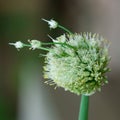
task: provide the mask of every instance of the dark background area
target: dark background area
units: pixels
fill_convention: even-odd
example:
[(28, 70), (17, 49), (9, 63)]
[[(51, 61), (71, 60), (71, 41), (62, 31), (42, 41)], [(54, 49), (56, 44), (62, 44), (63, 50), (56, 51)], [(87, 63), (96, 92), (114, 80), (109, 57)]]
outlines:
[(120, 96), (119, 94), (120, 90), (120, 83), (119, 79), (120, 69), (120, 46), (119, 48), (120, 42), (120, 1), (118, 0), (89, 0), (91, 1), (83, 0), (9, 0), (0, 0), (0, 120), (77, 120), (79, 108), (80, 96), (78, 96), (68, 92), (65, 92), (61, 87), (54, 91), (53, 87), (44, 84), (42, 73), (42, 67), (44, 63), (44, 58), (38, 56), (39, 54), (44, 52), (39, 50), (30, 51), (26, 48), (18, 51), (13, 47), (8, 45), (8, 43), (18, 41), (27, 42), (28, 39), (35, 39), (43, 41), (47, 41), (51, 40), (47, 36), (48, 33), (53, 37), (57, 37), (63, 33), (63, 31), (57, 29), (55, 30), (50, 30), (45, 22), (41, 21), (41, 18), (49, 19), (53, 18), (61, 24), (69, 29), (74, 32), (87, 32), (98, 33), (103, 36), (111, 42), (110, 53), (112, 59), (110, 65), (112, 71), (108, 74), (109, 84), (104, 86), (103, 87), (101, 92), (98, 92), (90, 97), (89, 120), (119, 120)]

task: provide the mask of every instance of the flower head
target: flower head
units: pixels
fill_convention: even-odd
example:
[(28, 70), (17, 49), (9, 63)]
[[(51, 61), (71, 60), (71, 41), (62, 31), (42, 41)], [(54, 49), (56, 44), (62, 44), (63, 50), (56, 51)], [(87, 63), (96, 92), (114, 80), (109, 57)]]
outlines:
[(17, 43), (9, 43), (10, 45), (14, 45), (16, 49), (17, 47), (18, 51), (19, 49), (24, 47), (23, 43), (20, 41), (15, 42)]
[[(102, 86), (106, 83), (108, 83), (108, 82), (106, 75), (104, 74), (110, 70), (108, 66), (110, 59), (109, 55), (108, 54), (108, 50), (109, 44), (107, 40), (97, 34), (86, 33), (82, 34), (73, 33), (64, 27), (60, 25), (55, 21), (52, 18), (50, 21), (43, 19), (41, 19), (48, 23), (50, 28), (53, 29), (58, 28), (62, 29), (68, 33), (69, 34), (64, 34), (54, 39), (50, 36), (49, 36), (52, 40), (53, 42), (44, 43), (37, 40), (28, 40), (29, 44), (23, 44), (23, 43), (19, 41), (15, 43), (10, 43), (10, 45), (13, 45), (18, 49), (25, 47), (29, 47), (34, 50), (37, 49), (48, 51), (48, 53), (44, 56), (46, 56), (44, 70), (44, 77), (48, 79), (50, 79), (45, 82), (51, 85), (56, 85), (56, 87), (61, 87), (65, 89), (78, 95), (82, 94), (87, 95), (91, 95), (95, 93), (96, 91), (100, 91)], [(50, 48), (45, 48), (46, 44), (47, 46), (52, 45), (52, 47)]]
[(45, 60), (46, 65), (44, 67), (44, 77), (51, 80), (46, 81), (48, 82), (46, 83), (51, 84), (51, 82), (57, 86), (58, 87), (63, 87), (64, 89), (79, 95), (82, 94), (86, 95), (90, 95), (100, 90), (103, 85), (108, 82), (105, 73), (109, 71), (108, 64), (110, 60), (110, 58), (108, 55), (108, 47), (109, 45), (107, 41), (98, 35), (89, 33), (86, 33), (82, 34), (71, 34), (63, 35), (57, 38), (56, 41), (58, 40), (62, 44), (52, 46), (46, 56), (46, 62)]
[(58, 23), (54, 20), (52, 19), (48, 21), (49, 20), (43, 19), (42, 20), (46, 22), (47, 22), (50, 28), (50, 29), (54, 29), (58, 27)]

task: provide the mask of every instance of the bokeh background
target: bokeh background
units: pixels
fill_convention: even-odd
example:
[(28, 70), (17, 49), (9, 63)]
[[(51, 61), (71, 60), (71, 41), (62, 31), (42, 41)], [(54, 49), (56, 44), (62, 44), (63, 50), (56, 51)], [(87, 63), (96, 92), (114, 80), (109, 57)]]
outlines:
[(49, 19), (53, 18), (60, 23), (74, 32), (94, 32), (98, 33), (102, 35), (111, 42), (110, 53), (112, 57), (111, 61), (110, 66), (112, 70), (108, 75), (109, 80), (109, 84), (102, 88), (102, 92), (98, 92), (94, 95), (90, 97), (89, 120), (119, 120), (120, 109), (120, 82), (119, 78), (120, 72), (120, 21), (120, 1), (118, 0), (54, 0), (0, 0), (0, 120), (78, 120), (78, 115), (80, 98), (81, 97), (65, 91), (61, 88), (55, 90), (51, 87), (45, 84), (43, 79), (42, 72), (42, 67), (44, 63), (44, 58), (39, 56), (39, 54), (44, 52), (39, 50), (31, 51), (27, 49), (23, 49), (18, 52), (15, 48), (8, 45), (9, 42), (13, 42), (21, 40), (23, 42), (27, 42), (28, 39), (35, 39), (45, 41), (51, 40), (47, 36), (49, 33), (53, 38), (63, 33), (63, 31), (57, 29), (55, 30), (50, 30), (45, 22), (41, 21), (41, 18)]

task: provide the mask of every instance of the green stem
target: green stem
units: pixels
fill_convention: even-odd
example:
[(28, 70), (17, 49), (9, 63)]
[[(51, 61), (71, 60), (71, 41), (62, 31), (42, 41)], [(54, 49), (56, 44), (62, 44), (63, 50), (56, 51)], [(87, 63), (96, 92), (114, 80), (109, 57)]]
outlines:
[(81, 102), (80, 107), (79, 116), (78, 120), (88, 120), (88, 115), (89, 101), (89, 96), (82, 95), (81, 98)]
[(57, 26), (70, 34), (73, 34), (71, 31), (64, 27), (60, 25)]
[(57, 44), (62, 45), (75, 49), (75, 47), (68, 44), (64, 42), (65, 43), (59, 42), (50, 42), (46, 43), (42, 43), (42, 45), (52, 45)]
[(37, 49), (45, 50), (46, 51), (50, 51), (48, 48), (40, 47)]

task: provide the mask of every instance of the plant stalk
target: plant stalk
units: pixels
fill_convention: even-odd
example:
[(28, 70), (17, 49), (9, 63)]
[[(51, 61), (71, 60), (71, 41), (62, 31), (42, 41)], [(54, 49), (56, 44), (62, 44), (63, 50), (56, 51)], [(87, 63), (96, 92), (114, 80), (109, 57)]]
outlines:
[(81, 99), (80, 107), (78, 120), (88, 120), (88, 115), (89, 101), (89, 96), (83, 95), (82, 94)]
[(72, 34), (72, 32), (66, 28), (60, 25), (57, 26), (70, 34)]

